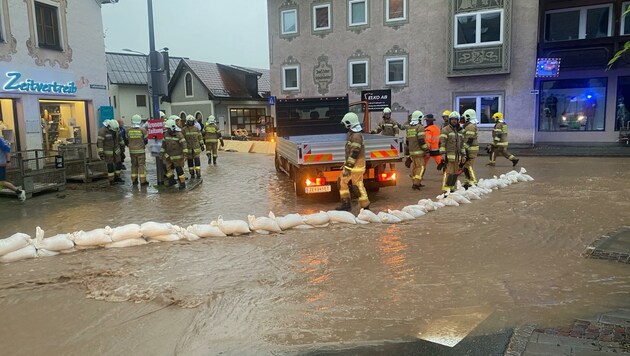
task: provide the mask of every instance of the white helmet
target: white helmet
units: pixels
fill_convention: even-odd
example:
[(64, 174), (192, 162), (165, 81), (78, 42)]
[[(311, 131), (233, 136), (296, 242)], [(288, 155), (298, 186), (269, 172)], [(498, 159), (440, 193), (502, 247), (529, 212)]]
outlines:
[(111, 130), (118, 130), (119, 128), (119, 124), (117, 120), (113, 119), (109, 120), (106, 120), (103, 124)]
[(410, 122), (411, 125), (417, 125), (424, 116), (424, 115), (421, 111), (417, 110), (412, 113), (412, 114)]
[(360, 124), (358, 116), (354, 113), (352, 112), (348, 112), (350, 113), (345, 114), (341, 122), (346, 128), (351, 130), (355, 132), (358, 132), (362, 130), (362, 128)]
[(209, 115), (207, 121), (208, 124), (214, 124), (216, 123), (216, 119), (215, 119), (214, 115)]
[(458, 123), (460, 119), (460, 114), (456, 111), (454, 111), (449, 114), (449, 124), (451, 119), (457, 119)]
[(133, 115), (131, 119), (131, 123), (135, 125), (140, 125), (142, 120), (142, 117), (140, 115), (136, 114), (134, 115)]
[(194, 116), (190, 115), (187, 115), (186, 119), (186, 123), (192, 122), (193, 124), (195, 120)]
[(476, 111), (472, 109), (467, 109), (462, 115), (463, 118), (468, 122), (475, 124), (477, 123)]
[(383, 114), (389, 114), (391, 113), (391, 109), (387, 107), (383, 109)]
[(177, 126), (176, 122), (176, 118), (178, 118), (179, 117), (175, 115), (171, 115), (164, 123), (164, 127), (170, 130), (175, 131), (181, 131), (181, 129)]
[(166, 114), (162, 111), (159, 112), (159, 117), (162, 119), (166, 119)]

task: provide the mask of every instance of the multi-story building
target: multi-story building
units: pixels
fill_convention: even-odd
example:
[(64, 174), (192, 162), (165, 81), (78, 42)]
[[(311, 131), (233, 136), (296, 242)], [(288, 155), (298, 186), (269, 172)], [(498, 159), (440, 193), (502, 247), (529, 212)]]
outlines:
[[(405, 121), (409, 113), (418, 109), (439, 117), (445, 109), (463, 111), (469, 108), (476, 109), (480, 120), (482, 142), (489, 142), (494, 112), (503, 112), (510, 126), (510, 142), (531, 143), (535, 141), (536, 111), (535, 81), (538, 10), (539, 3), (532, 1), (495, 0), (321, 0), (306, 1), (287, 0), (268, 0), (272, 94), (280, 98), (349, 95), (351, 100), (360, 100), (362, 92), (382, 89), (391, 91), (391, 107), (398, 122)], [(380, 119), (380, 113), (373, 113), (372, 124)]]
[(109, 106), (103, 30), (100, 5), (117, 1), (107, 0), (85, 1), (45, 0), (0, 0), (0, 118), (4, 135), (11, 136), (16, 150), (36, 149), (55, 150), (60, 143), (83, 143), (96, 142), (97, 122), (100, 108)]

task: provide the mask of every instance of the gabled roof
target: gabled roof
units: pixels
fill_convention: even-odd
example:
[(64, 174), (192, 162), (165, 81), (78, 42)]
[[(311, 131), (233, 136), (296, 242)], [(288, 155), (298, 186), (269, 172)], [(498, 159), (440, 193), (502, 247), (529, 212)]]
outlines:
[[(116, 84), (147, 85), (147, 56), (138, 54), (106, 52), (106, 60), (108, 77), (111, 84)], [(182, 58), (180, 57), (170, 57), (169, 60), (171, 73), (174, 72)]]
[[(199, 80), (206, 88), (210, 93), (212, 97), (221, 98), (258, 99), (267, 97), (270, 93), (269, 69), (254, 69), (216, 63), (205, 62), (187, 59), (182, 59), (169, 84), (169, 92), (187, 67)], [(258, 89), (257, 94), (253, 94), (248, 91), (245, 85), (245, 76), (255, 76), (257, 79)]]

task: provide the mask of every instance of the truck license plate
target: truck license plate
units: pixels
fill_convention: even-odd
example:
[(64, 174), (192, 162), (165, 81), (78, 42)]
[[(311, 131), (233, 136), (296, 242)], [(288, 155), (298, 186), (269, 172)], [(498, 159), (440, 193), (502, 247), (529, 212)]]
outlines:
[(323, 186), (319, 186), (309, 187), (305, 187), (305, 191), (307, 194), (314, 193), (320, 193), (331, 192), (331, 185), (327, 185)]

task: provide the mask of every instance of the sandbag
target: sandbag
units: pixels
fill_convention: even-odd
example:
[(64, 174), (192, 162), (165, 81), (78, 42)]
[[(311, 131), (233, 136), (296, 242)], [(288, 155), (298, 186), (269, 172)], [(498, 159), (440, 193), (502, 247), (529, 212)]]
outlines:
[(0, 257), (0, 262), (5, 263), (13, 262), (25, 259), (37, 257), (37, 250), (33, 245), (29, 244), (22, 248), (8, 253)]
[(187, 230), (200, 237), (200, 238), (217, 237), (223, 237), (227, 235), (221, 231), (218, 227), (208, 224), (195, 224), (188, 227)]
[(471, 202), (464, 196), (458, 193), (453, 193), (449, 194), (448, 198), (450, 198), (454, 200), (459, 204), (470, 204)]
[(370, 223), (381, 223), (381, 219), (373, 212), (369, 210), (361, 208), (360, 213), (359, 213), (357, 217), (357, 219)]
[(37, 249), (37, 257), (51, 257), (60, 254), (60, 252), (58, 251), (54, 251), (43, 249)]
[(394, 215), (387, 213), (383, 212), (379, 212), (377, 215), (380, 219), (382, 223), (389, 224), (400, 223), (401, 221), (399, 218)]
[(423, 210), (414, 208), (415, 207), (409, 206), (407, 206), (400, 210), (409, 214), (415, 218), (418, 218), (425, 215), (425, 213)]
[(305, 224), (300, 224), (302, 225), (294, 226), (293, 229), (300, 230), (314, 229), (315, 227), (311, 225)]
[(52, 251), (57, 251), (66, 250), (74, 247), (74, 242), (70, 239), (68, 234), (60, 234), (47, 238), (35, 239), (33, 242), (37, 249), (44, 249)]
[(278, 233), (282, 231), (276, 220), (270, 217), (259, 217), (257, 218), (253, 215), (248, 215), (248, 224), (250, 229), (259, 233), (261, 230), (268, 232), (274, 232)]
[(423, 213), (427, 213), (428, 211), (426, 207), (427, 206), (416, 204), (412, 205), (410, 205), (406, 206), (406, 207), (422, 211)]
[(108, 227), (105, 228), (97, 229), (86, 232), (84, 231), (79, 231), (69, 235), (70, 239), (74, 242), (77, 247), (101, 246), (112, 242), (111, 235), (112, 229)]
[(409, 213), (399, 210), (392, 210), (388, 209), (388, 213), (393, 215), (397, 217), (402, 221), (413, 220), (415, 219), (414, 216), (409, 214)]
[(143, 245), (147, 244), (147, 242), (144, 238), (140, 237), (141, 238), (126, 239), (113, 242), (105, 245), (104, 247), (107, 248), (119, 248), (135, 246)]
[(247, 223), (247, 222), (240, 220), (223, 220), (220, 215), (217, 220), (211, 222), (211, 225), (216, 226), (226, 235), (237, 235), (246, 234), (251, 232)]
[[(283, 230), (287, 230), (303, 224), (305, 223), (305, 219), (299, 214), (289, 214), (283, 217), (276, 217), (275, 219), (279, 227)], [(270, 215), (274, 215), (271, 212)]]
[(330, 219), (330, 218), (326, 212), (321, 211), (318, 213), (316, 213), (303, 216), (304, 220), (305, 223), (309, 225), (316, 226), (323, 226), (329, 223)]
[(441, 203), (445, 205), (446, 206), (459, 206), (459, 203), (449, 196), (445, 198), (440, 200), (439, 203)]
[(432, 201), (428, 199), (423, 199), (418, 201), (418, 205), (424, 206), (425, 210), (428, 212), (434, 211), (438, 209), (434, 206), (433, 201)]
[(180, 236), (180, 240), (195, 241), (199, 240), (200, 238), (199, 236), (190, 231), (186, 229), (182, 229), (178, 234)]
[(112, 241), (115, 242), (124, 240), (129, 239), (134, 239), (141, 238), (143, 235), (140, 225), (136, 224), (127, 224), (129, 225), (124, 225), (113, 229), (111, 237)]
[(332, 223), (339, 223), (356, 224), (356, 217), (351, 213), (346, 211), (342, 211), (330, 210), (332, 211), (327, 211), (327, 213)]
[(176, 232), (171, 234), (154, 236), (147, 239), (148, 242), (169, 242), (178, 241), (180, 240), (180, 236)]
[(172, 234), (176, 232), (173, 225), (169, 223), (146, 222), (140, 225), (140, 230), (143, 236), (148, 238), (149, 237)]
[(370, 222), (362, 220), (358, 218), (354, 219), (356, 220), (356, 224), (362, 225), (366, 225), (371, 223)]
[(16, 233), (7, 238), (0, 239), (0, 256), (19, 250), (27, 246), (32, 238), (28, 235), (23, 233)]

